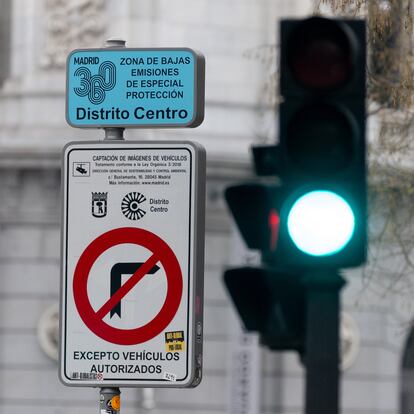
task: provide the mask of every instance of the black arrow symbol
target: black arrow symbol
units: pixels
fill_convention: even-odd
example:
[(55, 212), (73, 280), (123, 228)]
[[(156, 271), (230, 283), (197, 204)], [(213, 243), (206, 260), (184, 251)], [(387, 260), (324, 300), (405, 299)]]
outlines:
[[(110, 275), (110, 293), (111, 297), (116, 293), (121, 286), (122, 282), (122, 275), (127, 274), (133, 275), (139, 268), (144, 263), (140, 262), (127, 262), (125, 263), (117, 263), (112, 267)], [(112, 318), (113, 315), (116, 314), (121, 318), (121, 300), (110, 310), (110, 317)], [(147, 274), (154, 274), (159, 270), (159, 266), (154, 265)]]

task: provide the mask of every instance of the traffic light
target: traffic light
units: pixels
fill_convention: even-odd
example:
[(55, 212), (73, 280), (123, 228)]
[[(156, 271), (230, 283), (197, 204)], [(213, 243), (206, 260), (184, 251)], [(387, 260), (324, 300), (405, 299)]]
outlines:
[(359, 20), (329, 19), (318, 17), (302, 20), (285, 20), (281, 21), (280, 80), (280, 92), (283, 98), (279, 112), (279, 143), (277, 147), (277, 172), (283, 183), (285, 197), (280, 206), (280, 224), (279, 244), (276, 254), (266, 255), (267, 260), (276, 263), (283, 262), (298, 267), (329, 267), (336, 268), (357, 266), (366, 260), (366, 217), (367, 213), (366, 200), (365, 91), (365, 23)]
[(248, 247), (261, 250), (263, 266), (259, 268), (243, 267), (226, 271), (224, 277), (225, 284), (246, 329), (258, 332), (262, 343), (273, 350), (298, 350), (306, 368), (306, 387), (305, 396), (307, 413), (334, 414), (338, 412), (338, 381), (340, 289), (345, 285), (338, 269), (360, 265), (366, 261), (367, 231), (365, 117), (365, 25), (363, 21), (313, 17), (305, 20), (285, 20), (281, 22), (280, 45), (280, 92), (283, 98), (279, 112), (279, 144), (253, 148), (256, 173), (260, 176), (278, 176), (278, 180), (270, 178), (266, 180), (227, 188), (225, 196), (238, 228)]
[(226, 286), (246, 329), (252, 331), (260, 332), (261, 343), (273, 350), (296, 350), (300, 353), (304, 353), (305, 317), (304, 300), (305, 290), (299, 275), (294, 275), (272, 269), (264, 268), (245, 267), (226, 271), (224, 277)]
[[(267, 207), (260, 206), (263, 217), (249, 226), (261, 225), (262, 243), (258, 248), (263, 251), (263, 259), (271, 265), (299, 268), (342, 268), (360, 265), (366, 260), (367, 231), (366, 226), (367, 207), (366, 200), (365, 89), (365, 23), (360, 20), (329, 19), (317, 17), (302, 20), (282, 20), (280, 33), (280, 93), (283, 97), (279, 112), (279, 144), (252, 148), (257, 175), (278, 175), (282, 185), (265, 190)], [(270, 211), (276, 212), (278, 217), (278, 247), (270, 249), (267, 240), (270, 229), (266, 220)], [(237, 219), (236, 210), (244, 208), (241, 202), (230, 206), (240, 229), (248, 224)]]
[[(365, 25), (363, 21), (314, 17), (303, 20), (285, 20), (281, 21), (280, 46), (280, 92), (283, 98), (279, 110), (279, 144), (252, 148), (257, 176), (271, 176), (265, 180), (228, 187), (225, 193), (226, 200), (241, 234), (249, 248), (261, 250), (263, 268), (241, 268), (228, 270), (224, 277), (227, 289), (247, 329), (259, 332), (262, 343), (273, 349), (295, 349), (304, 354), (309, 346), (314, 352), (315, 332), (307, 332), (307, 326), (315, 327), (315, 319), (325, 319), (319, 311), (324, 302), (319, 299), (327, 294), (332, 302), (326, 304), (326, 313), (337, 315), (336, 302), (342, 282), (337, 269), (361, 265), (366, 259), (367, 233), (365, 115)], [(330, 326), (333, 345), (337, 339), (333, 322)]]
[(280, 221), (278, 210), (279, 210), (279, 200), (276, 187), (272, 184), (252, 183), (247, 183), (228, 187), (225, 192), (225, 198), (234, 218), (238, 228), (248, 248), (264, 251), (275, 251), (277, 247)]

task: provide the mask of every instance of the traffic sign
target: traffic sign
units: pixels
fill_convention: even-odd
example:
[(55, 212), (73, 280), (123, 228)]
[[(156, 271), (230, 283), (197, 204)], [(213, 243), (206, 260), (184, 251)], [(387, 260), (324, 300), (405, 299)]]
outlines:
[(187, 142), (147, 142), (101, 142), (71, 143), (65, 147), (63, 157), (63, 212), (60, 378), (66, 385), (95, 386), (189, 387), (197, 385), (201, 379), (202, 343), (202, 316), (205, 162), (205, 152), (198, 144)]
[[(175, 315), (180, 304), (183, 286), (181, 269), (173, 251), (164, 241), (153, 233), (140, 228), (130, 227), (125, 227), (111, 230), (101, 235), (90, 244), (81, 255), (74, 272), (73, 287), (74, 299), (79, 315), (90, 330), (103, 339), (112, 343), (123, 345), (132, 345), (148, 341), (163, 331)], [(142, 327), (127, 330), (116, 328), (104, 322), (103, 318), (116, 307), (120, 306), (120, 302), (142, 278), (151, 273), (156, 273), (151, 271), (158, 262), (162, 263), (165, 270), (167, 282), (167, 293), (164, 304), (155, 318)], [(133, 263), (135, 269), (128, 271), (132, 276), (122, 285), (121, 280), (117, 289), (111, 289), (110, 298), (98, 311), (94, 310), (90, 302), (87, 286), (90, 273), (92, 266), (102, 253), (111, 247), (129, 243), (145, 247), (152, 255), (143, 263)], [(111, 285), (113, 281), (112, 270), (122, 263), (118, 263), (111, 269)], [(117, 316), (121, 317), (119, 311)], [(123, 273), (119, 273), (120, 278)]]
[(88, 128), (105, 126), (158, 128), (163, 127), (197, 127), (204, 119), (204, 80), (205, 64), (203, 55), (187, 48), (152, 49), (106, 48), (104, 49), (76, 49), (68, 55), (67, 66), (66, 118), (71, 126)]

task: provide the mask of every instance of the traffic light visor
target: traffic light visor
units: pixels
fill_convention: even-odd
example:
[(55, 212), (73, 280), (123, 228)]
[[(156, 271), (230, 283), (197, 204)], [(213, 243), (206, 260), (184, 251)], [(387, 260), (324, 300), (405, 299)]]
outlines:
[(334, 192), (318, 190), (309, 192), (298, 198), (293, 204), (287, 216), (287, 226), (289, 235), (296, 247), (303, 252), (312, 256), (328, 256), (339, 252), (348, 244), (354, 232), (355, 226), (355, 217), (351, 207), (345, 199)]

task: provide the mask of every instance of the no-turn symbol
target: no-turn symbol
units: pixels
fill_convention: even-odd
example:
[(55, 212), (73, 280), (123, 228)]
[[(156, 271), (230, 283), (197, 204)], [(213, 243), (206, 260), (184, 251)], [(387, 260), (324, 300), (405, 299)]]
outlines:
[[(183, 288), (183, 279), (179, 263), (174, 253), (167, 243), (150, 231), (138, 228), (127, 227), (114, 229), (103, 234), (90, 243), (80, 257), (75, 269), (73, 284), (74, 299), (79, 315), (87, 327), (100, 338), (112, 343), (122, 345), (131, 345), (143, 343), (155, 337), (167, 327), (174, 317), (180, 305)], [(94, 263), (105, 251), (120, 244), (133, 244), (142, 246), (150, 252), (150, 257), (140, 265), (124, 284), (120, 286), (97, 311), (92, 308), (87, 289), (89, 274)], [(119, 329), (108, 324), (103, 320), (107, 314), (119, 305), (121, 301), (158, 262), (164, 268), (167, 280), (167, 292), (165, 300), (158, 314), (146, 324), (133, 329)]]

